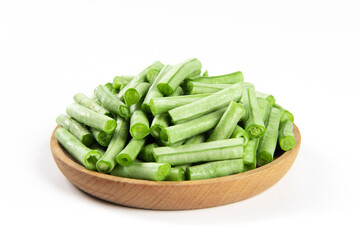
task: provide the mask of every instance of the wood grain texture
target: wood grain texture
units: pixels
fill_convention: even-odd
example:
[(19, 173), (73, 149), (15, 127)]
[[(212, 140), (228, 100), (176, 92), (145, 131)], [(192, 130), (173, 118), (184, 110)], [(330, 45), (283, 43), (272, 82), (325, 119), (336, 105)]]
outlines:
[(66, 178), (77, 187), (91, 195), (95, 196), (101, 199), (125, 206), (148, 209), (169, 210), (177, 210), (205, 208), (218, 206), (236, 202), (249, 198), (264, 191), (279, 181), (288, 171), (295, 160), (300, 148), (301, 138), (299, 130), (294, 123), (294, 133), (296, 141), (295, 147), (290, 151), (284, 153), (272, 162), (259, 168), (243, 173), (218, 178), (202, 180), (175, 182), (158, 182), (117, 177), (88, 170), (84, 167), (73, 160), (71, 156), (61, 147), (54, 135), (55, 129), (51, 137), (50, 144), (54, 159), (58, 167)]

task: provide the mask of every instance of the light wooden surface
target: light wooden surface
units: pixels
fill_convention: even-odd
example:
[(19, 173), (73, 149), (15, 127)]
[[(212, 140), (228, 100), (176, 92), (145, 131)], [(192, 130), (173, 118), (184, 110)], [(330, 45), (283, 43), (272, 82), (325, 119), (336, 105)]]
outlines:
[(223, 205), (243, 200), (251, 197), (264, 191), (279, 181), (285, 175), (292, 165), (295, 160), (300, 148), (301, 138), (299, 130), (294, 123), (294, 133), (296, 141), (296, 146), (290, 151), (286, 152), (272, 162), (259, 168), (247, 172), (224, 177), (204, 180), (173, 182), (158, 182), (117, 177), (88, 170), (84, 167), (73, 160), (70, 155), (66, 153), (55, 138), (54, 131), (51, 137), (50, 145), (54, 159), (58, 167), (66, 178), (77, 187), (86, 192), (101, 199), (121, 205), (139, 208), (166, 210), (176, 210), (205, 208)]

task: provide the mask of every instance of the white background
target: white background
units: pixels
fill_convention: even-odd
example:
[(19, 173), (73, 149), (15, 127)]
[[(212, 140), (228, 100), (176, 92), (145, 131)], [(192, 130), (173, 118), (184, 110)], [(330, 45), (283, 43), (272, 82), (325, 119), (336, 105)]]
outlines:
[[(322, 239), (333, 237), (340, 239), (359, 239), (360, 190), (359, 124), (360, 6), (358, 1), (246, 1), (111, 1), (0, 1), (0, 33), (1, 129), (0, 140), (1, 154), (0, 239), (144, 239), (226, 239)], [(111, 81), (114, 76), (124, 74), (135, 74), (156, 60), (173, 65), (190, 57), (198, 57), (211, 75), (223, 74), (239, 70), (243, 71), (246, 80), (254, 83), (257, 89), (275, 95), (279, 103), (292, 111), (302, 134), (302, 146), (297, 159), (292, 168), (280, 182), (265, 192), (248, 200), (225, 206), (201, 210), (171, 212), (142, 210), (113, 205), (93, 198), (81, 192), (68, 182), (57, 168), (51, 156), (49, 141), (58, 114), (64, 113), (74, 94), (81, 91), (89, 95), (98, 84)]]

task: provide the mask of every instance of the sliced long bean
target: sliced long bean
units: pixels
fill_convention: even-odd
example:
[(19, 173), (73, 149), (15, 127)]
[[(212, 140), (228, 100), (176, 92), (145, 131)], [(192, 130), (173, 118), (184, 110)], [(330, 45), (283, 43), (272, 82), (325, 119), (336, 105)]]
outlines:
[(56, 123), (60, 125), (70, 132), (72, 134), (86, 146), (90, 146), (91, 145), (93, 141), (93, 137), (87, 128), (74, 119), (66, 115), (62, 114), (56, 118)]
[(293, 122), (294, 122), (294, 118), (293, 114), (289, 111), (285, 109), (279, 105), (278, 104), (274, 104), (274, 108), (275, 107), (281, 110), (282, 111), (281, 122), (288, 120), (292, 121)]
[(293, 132), (293, 123), (291, 120), (288, 120), (281, 122), (279, 129), (279, 144), (282, 150), (287, 151), (291, 150), (295, 145), (295, 140)]
[[(105, 153), (106, 149), (100, 145), (99, 144), (99, 143), (95, 141), (95, 142), (92, 143), (89, 148), (93, 150), (96, 150), (101, 153), (101, 156), (99, 158)], [(96, 166), (95, 167), (96, 169)]]
[(259, 107), (258, 102), (256, 97), (255, 88), (252, 86), (249, 87), (244, 89), (243, 94), (241, 100), (246, 109), (246, 118), (244, 121), (245, 130), (248, 132), (251, 137), (255, 138), (259, 138), (265, 134), (265, 127)]
[(93, 136), (98, 143), (102, 146), (107, 147), (109, 144), (111, 140), (112, 136), (113, 135), (102, 131), (100, 131), (94, 128), (90, 128), (90, 130)]
[(269, 118), (271, 110), (271, 107), (270, 102), (263, 98), (257, 98), (259, 108), (261, 116), (265, 126), (267, 125)]
[(125, 75), (121, 76), (116, 76), (113, 80), (113, 88), (121, 90), (135, 77), (133, 76), (128, 75)]
[(100, 114), (106, 115), (107, 116), (112, 117), (112, 115), (109, 110), (106, 109), (100, 105), (100, 104), (93, 100), (89, 98), (85, 95), (82, 93), (78, 93), (73, 96), (74, 101), (83, 106)]
[(147, 81), (152, 84), (153, 84), (155, 80), (159, 74), (160, 71), (157, 69), (150, 69), (147, 73)]
[(150, 113), (150, 100), (154, 98), (162, 98), (163, 96), (163, 94), (157, 89), (157, 85), (162, 78), (171, 68), (171, 66), (170, 65), (165, 65), (157, 76), (153, 83), (150, 87), (144, 99), (141, 108), (142, 106), (143, 111)]
[(257, 161), (257, 157), (256, 156), (259, 143), (259, 138), (250, 138), (247, 145), (244, 148), (244, 164), (245, 170), (251, 170), (256, 168)]
[(150, 83), (145, 82), (141, 82), (137, 84), (136, 84), (132, 87), (127, 89), (127, 90), (125, 93), (124, 98), (126, 105), (130, 106), (140, 101), (140, 99), (144, 97), (148, 91), (151, 85)]
[(133, 163), (133, 162), (136, 158), (140, 152), (143, 147), (145, 143), (145, 139), (131, 139), (125, 148), (116, 156), (116, 160), (119, 165), (123, 166), (127, 166)]
[(241, 126), (237, 125), (234, 130), (231, 136), (231, 138), (243, 138), (244, 140), (244, 145), (245, 147), (248, 143), (250, 138), (249, 135)]
[(155, 160), (153, 156), (153, 148), (155, 148), (159, 146), (155, 143), (150, 143), (152, 144), (145, 145), (140, 152), (138, 156), (138, 158), (144, 161), (151, 162), (155, 162)]
[(125, 93), (127, 90), (127, 89), (132, 87), (140, 82), (145, 82), (147, 79), (147, 74), (149, 70), (154, 69), (158, 70), (160, 71), (164, 66), (161, 62), (157, 61), (155, 62), (143, 70), (130, 81), (117, 95), (117, 96), (121, 101), (124, 97)]
[(66, 113), (75, 119), (79, 122), (91, 127), (95, 128), (101, 131), (103, 131), (107, 133), (111, 133), (115, 131), (116, 125), (117, 125), (115, 120), (109, 117), (95, 112), (78, 104), (79, 103), (74, 103), (69, 105), (66, 109)]
[(115, 167), (111, 173), (111, 175), (128, 178), (142, 179), (147, 180), (160, 181), (164, 180), (171, 170), (171, 166), (169, 164), (165, 163), (155, 163), (149, 162), (145, 163), (139, 162), (134, 162), (134, 163), (128, 166), (122, 166), (118, 165)]
[(170, 172), (165, 179), (165, 181), (184, 181), (185, 179), (185, 170), (184, 172), (183, 168), (176, 167), (172, 167), (170, 171)]
[(195, 144), (205, 142), (206, 138), (205, 134), (200, 134), (195, 136), (194, 136), (187, 139), (186, 140), (184, 143), (184, 145), (189, 144)]
[(161, 130), (169, 126), (171, 122), (170, 116), (167, 114), (159, 114), (154, 117), (150, 128), (150, 134), (155, 138), (160, 138), (160, 134)]
[(205, 70), (203, 74), (201, 75), (206, 77), (209, 76), (208, 71), (208, 70)]
[(208, 142), (210, 141), (214, 141), (226, 139), (230, 138), (237, 124), (244, 115), (245, 117), (245, 108), (240, 104), (236, 102), (232, 101), (231, 101), (225, 112), (207, 140)]
[(98, 160), (101, 156), (101, 154), (99, 151), (93, 150), (87, 147), (83, 144), (73, 135), (63, 127), (59, 127), (55, 132), (55, 135), (60, 144), (65, 148), (67, 152), (79, 162), (87, 168), (87, 169), (94, 170), (96, 169), (95, 165)]
[(186, 90), (187, 94), (192, 95), (196, 94), (213, 93), (217, 92), (221, 90), (232, 86), (234, 84), (213, 84), (197, 82), (189, 81), (186, 85)]
[(261, 98), (265, 99), (269, 102), (271, 107), (273, 107), (275, 103), (276, 100), (274, 96), (269, 94), (264, 93), (256, 91), (256, 96), (257, 98)]
[(187, 121), (200, 116), (216, 110), (225, 107), (232, 101), (238, 101), (241, 97), (244, 88), (242, 84), (238, 83), (228, 88), (224, 89), (209, 96), (203, 98), (195, 102), (191, 103), (169, 110), (168, 112), (174, 123), (176, 124), (183, 121)]
[(201, 67), (202, 67), (201, 63), (198, 59), (194, 58), (190, 59), (189, 59), (182, 63), (176, 65), (169, 70), (162, 78), (157, 85), (157, 87), (161, 93), (167, 96), (173, 93), (173, 92), (185, 79), (201, 72)]
[(226, 176), (243, 172), (244, 168), (244, 166), (243, 159), (235, 159), (231, 160), (227, 160), (211, 162), (198, 165), (194, 166), (188, 167), (186, 171), (186, 179), (189, 180), (194, 180), (207, 179)]
[(228, 139), (224, 140), (209, 142), (177, 146), (175, 147), (162, 147), (154, 148), (153, 151), (154, 157), (156, 162), (168, 163), (173, 166), (190, 163), (195, 163), (205, 161), (228, 160), (226, 159), (243, 158), (243, 139)]
[(192, 120), (165, 128), (160, 132), (160, 138), (162, 142), (166, 145), (170, 145), (179, 141), (187, 139), (191, 137), (208, 131), (215, 127), (219, 121), (225, 111), (225, 108), (212, 112)]
[(266, 127), (266, 132), (264, 136), (260, 139), (259, 146), (257, 152), (257, 163), (261, 166), (266, 164), (272, 161), (275, 150), (278, 140), (279, 128), (282, 111), (276, 108), (272, 108), (271, 111), (268, 123)]
[(106, 173), (110, 173), (115, 166), (116, 164), (116, 157), (124, 147), (127, 139), (129, 129), (129, 125), (128, 121), (120, 117), (117, 117), (117, 126), (109, 145), (105, 153), (98, 161), (96, 165), (97, 170), (100, 172)]
[(145, 113), (142, 111), (141, 106), (141, 101), (136, 104), (131, 106), (131, 110), (130, 127), (130, 133), (132, 137), (136, 139), (140, 139), (144, 138), (150, 133), (149, 122), (149, 121)]
[(212, 95), (210, 94), (200, 94), (196, 95), (190, 95), (176, 96), (168, 97), (152, 98), (150, 101), (150, 107), (151, 111), (154, 116), (160, 114), (165, 113), (172, 109), (197, 101), (203, 98)]
[(205, 83), (212, 84), (232, 84), (242, 82), (244, 81), (243, 73), (239, 71), (228, 74), (216, 76), (202, 76), (190, 77), (189, 80), (195, 82)]
[(101, 102), (102, 106), (110, 111), (119, 115), (124, 118), (128, 118), (130, 115), (130, 111), (128, 106), (123, 103), (123, 102), (110, 92), (106, 90), (104, 86), (100, 85), (94, 90), (94, 93), (98, 100)]

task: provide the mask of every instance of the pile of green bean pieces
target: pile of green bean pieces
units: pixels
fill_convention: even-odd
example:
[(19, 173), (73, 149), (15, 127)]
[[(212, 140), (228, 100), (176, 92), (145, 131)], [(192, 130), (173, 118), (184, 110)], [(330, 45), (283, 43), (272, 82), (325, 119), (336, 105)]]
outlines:
[(71, 156), (88, 169), (120, 177), (160, 181), (177, 181), (207, 179), (235, 174), (251, 170), (273, 161), (275, 151), (290, 151), (294, 146), (293, 124), (294, 118), (289, 111), (276, 104), (274, 96), (256, 91), (254, 85), (245, 81), (241, 71), (219, 76), (209, 76), (207, 71), (201, 74), (202, 63), (197, 59), (193, 58), (174, 66), (166, 65), (156, 61), (135, 76), (126, 75), (114, 77), (113, 82), (97, 86), (92, 97), (79, 93), (74, 96), (74, 102), (66, 108), (66, 113), (58, 116), (56, 121), (60, 126), (55, 132), (56, 139)]

